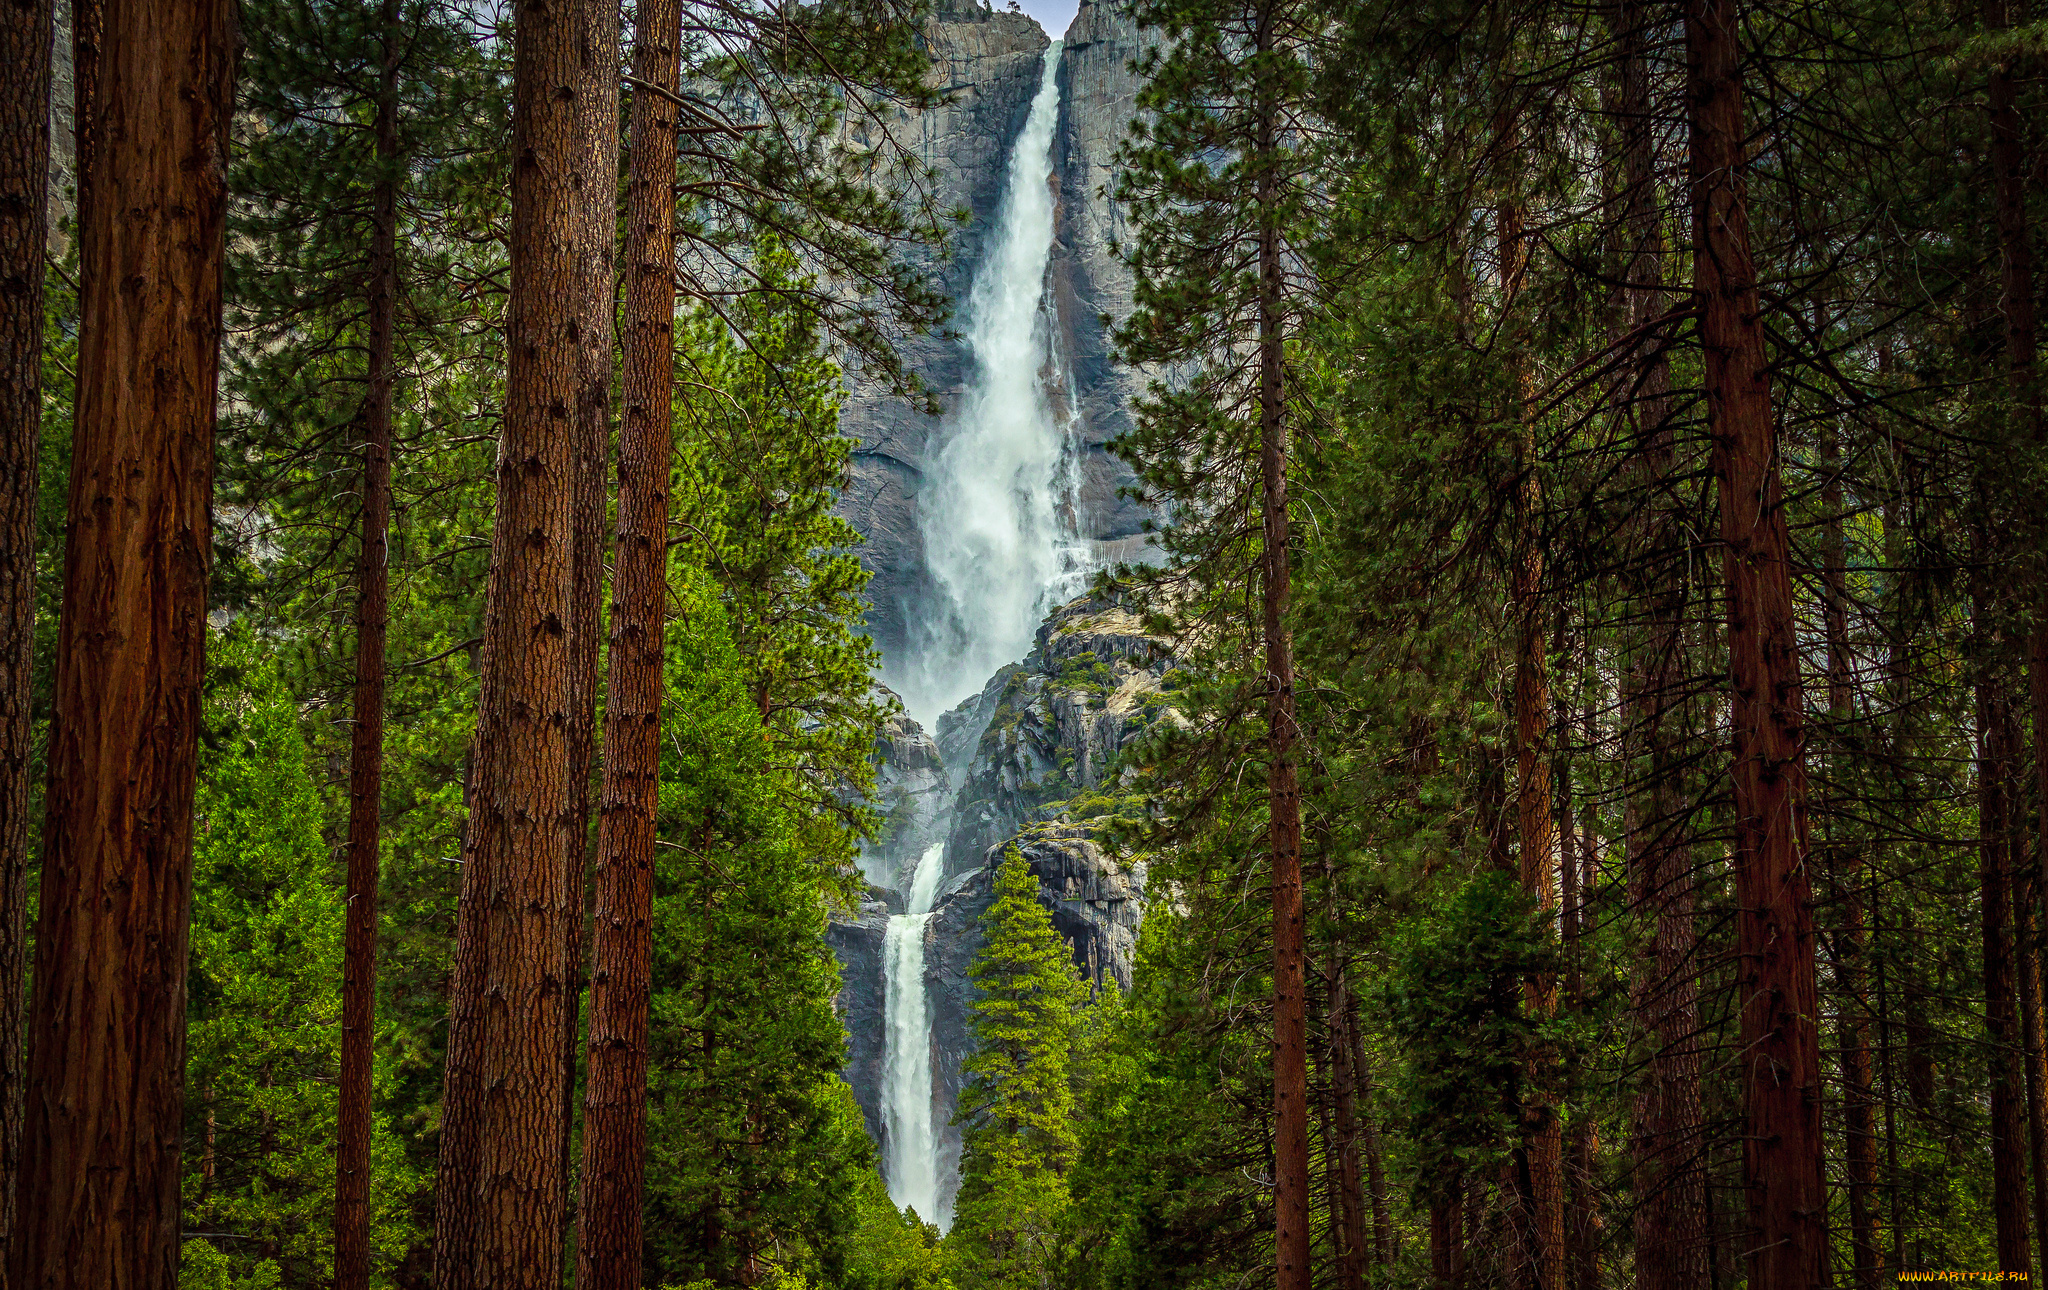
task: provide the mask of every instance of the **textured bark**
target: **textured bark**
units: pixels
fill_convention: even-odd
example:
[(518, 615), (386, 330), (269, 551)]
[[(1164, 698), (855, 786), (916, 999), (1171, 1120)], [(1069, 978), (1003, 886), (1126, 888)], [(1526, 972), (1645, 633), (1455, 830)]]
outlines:
[[(1572, 764), (1562, 750), (1557, 760), (1555, 817), (1559, 822), (1562, 919), (1568, 967), (1564, 985), (1565, 997), (1575, 1012), (1585, 1007), (1584, 951), (1578, 943), (1586, 925), (1585, 907), (1593, 887), (1592, 865), (1597, 844), (1592, 832), (1590, 810), (1583, 835), (1573, 828)], [(1566, 1262), (1571, 1290), (1599, 1290), (1603, 1225), (1595, 1170), (1599, 1146), (1597, 1124), (1592, 1116), (1576, 1117), (1565, 1140), (1565, 1173), (1570, 1188), (1565, 1239)], [(1571, 710), (1560, 702), (1557, 712), (1559, 730), (1569, 730)], [(1593, 722), (1589, 706), (1585, 722), (1587, 742), (1590, 746)], [(1558, 653), (1564, 653), (1564, 634), (1559, 630)]]
[(1822, 1286), (1828, 1277), (1816, 971), (1807, 858), (1805, 733), (1788, 544), (1764, 341), (1748, 225), (1737, 0), (1685, 0), (1695, 277), (1714, 473), (1719, 497), (1729, 641), (1740, 1072), (1746, 1120), (1743, 1160), (1748, 1229), (1743, 1243), (1753, 1290)]
[[(2038, 446), (2045, 440), (2041, 394), (2035, 383), (2036, 331), (2032, 251), (2027, 220), (2026, 185), (2027, 154), (2011, 62), (1994, 62), (1987, 78), (1994, 208), (2001, 262), (1999, 309), (2004, 325), (2004, 363), (2014, 422), (2013, 444)], [(2039, 932), (2043, 918), (2042, 900), (2048, 897), (2048, 584), (2039, 564), (2026, 572), (2035, 580), (2035, 620), (2027, 648), (2039, 813), (2033, 883), (2020, 885), (2027, 892), (2019, 916), (2022, 1018), (2025, 1035), (2029, 1133), (2033, 1178), (2034, 1241), (2044, 1259), (2048, 1259), (2048, 1047), (2043, 1037)], [(2008, 29), (2013, 16), (2004, 0), (1991, 0), (1985, 15), (1988, 27)]]
[[(1553, 914), (1558, 906), (1551, 768), (1550, 692), (1547, 649), (1548, 613), (1543, 598), (1544, 560), (1538, 527), (1542, 495), (1533, 424), (1530, 420), (1527, 360), (1516, 358), (1515, 365), (1518, 482), (1516, 486), (1510, 596), (1515, 635), (1514, 705), (1515, 723), (1517, 873), (1524, 892), (1538, 909)], [(1562, 1290), (1567, 1272), (1562, 1126), (1552, 1087), (1555, 1055), (1534, 1057), (1527, 1073), (1521, 1110), (1520, 1183), (1527, 1212), (1519, 1224), (1528, 1246), (1518, 1261), (1527, 1284), (1541, 1290)], [(1508, 201), (1497, 212), (1504, 307), (1512, 308), (1526, 269), (1528, 254), (1519, 207)], [(1544, 972), (1523, 982), (1524, 1010), (1534, 1018), (1554, 1017), (1559, 1003), (1556, 975)]]
[(2019, 736), (2002, 679), (1988, 670), (1978, 683), (1978, 801), (1979, 805), (1982, 967), (1986, 1009), (1993, 1193), (1997, 1258), (2001, 1272), (2026, 1274), (2030, 1267), (2024, 1119), (2025, 1097), (2021, 1041), (2014, 997), (2011, 888), (2014, 837), (2010, 828)]
[[(1281, 183), (1273, 160), (1278, 141), (1277, 108), (1262, 99), (1256, 111), (1258, 242), (1258, 348), (1257, 353), (1263, 565), (1262, 609), (1268, 750), (1269, 845), (1273, 931), (1276, 1290), (1308, 1290), (1311, 1283), (1304, 920), (1300, 807), (1295, 757), (1296, 729), (1293, 651), (1288, 617), (1291, 586), (1290, 533), (1286, 471), (1287, 441), (1283, 380), (1282, 270), (1278, 224)], [(1276, 48), (1275, 14), (1262, 7), (1254, 41), (1263, 57)]]
[(1629, 987), (1631, 1013), (1650, 1054), (1631, 1109), (1629, 1154), (1636, 1202), (1633, 1217), (1637, 1285), (1665, 1290), (1702, 1290), (1709, 1278), (1695, 923), (1689, 809), (1682, 778), (1684, 729), (1678, 702), (1686, 676), (1685, 636), (1687, 539), (1673, 479), (1675, 458), (1668, 365), (1653, 325), (1666, 309), (1663, 227), (1658, 199), (1644, 28), (1653, 18), (1637, 0), (1621, 0), (1614, 15), (1621, 51), (1619, 107), (1626, 232), (1624, 326), (1632, 352), (1620, 403), (1636, 456), (1636, 475), (1641, 483), (1639, 577), (1632, 593), (1643, 606), (1641, 633), (1631, 644), (1621, 679), (1636, 784), (1624, 809), (1625, 885), (1628, 903), (1641, 927)]
[(232, 93), (234, 12), (226, 0), (116, 0), (104, 8), (95, 91), (80, 133), (98, 141), (81, 161), (82, 184), (94, 194), (80, 231), (80, 344), (60, 633), (19, 1187), (25, 1198), (12, 1236), (13, 1285), (100, 1290), (174, 1286), (179, 1248), (179, 1181), (193, 794), (206, 626), (214, 424), (220, 338), (226, 142)]
[(1433, 1283), (1441, 1290), (1454, 1290), (1462, 1285), (1464, 1278), (1464, 1250), (1462, 1236), (1461, 1204), (1457, 1198), (1433, 1204), (1429, 1212), (1429, 1232)]
[(591, 0), (566, 5), (523, 0), (516, 7), (508, 378), (486, 606), (480, 701), (453, 973), (436, 1211), (435, 1278), (439, 1290), (558, 1290), (566, 1193), (562, 1166), (567, 925), (576, 918), (568, 884), (569, 853), (582, 831), (571, 813), (569, 727), (573, 698), (574, 505), (579, 464), (577, 419), (585, 303), (578, 238), (584, 157), (578, 146), (579, 48)]
[[(615, 249), (617, 226), (620, 10), (615, 0), (588, 0), (580, 47), (581, 78), (577, 94), (577, 145), (581, 155), (577, 239), (583, 265), (578, 285), (583, 294), (579, 390), (576, 405), (576, 477), (573, 506), (573, 586), (569, 635), (572, 662), (569, 742), (571, 834), (567, 886), (571, 911), (564, 928), (569, 983), (565, 997), (563, 1043), (564, 1106), (573, 1106), (579, 1038), (577, 1013), (583, 984), (589, 833), (604, 564), (605, 487), (611, 435), (610, 404), (614, 339)], [(561, 1157), (565, 1189), (570, 1181), (571, 1117), (562, 1120)]]
[[(1863, 896), (1864, 856), (1861, 844), (1855, 839), (1830, 845), (1830, 866), (1844, 916), (1836, 960), (1838, 1028), (1841, 1053), (1845, 1181), (1848, 1189), (1852, 1271), (1857, 1287), (1874, 1290), (1882, 1267), (1881, 1247), (1875, 1229), (1876, 1163), (1868, 998), (1863, 975), (1868, 936)], [(1832, 430), (1822, 429), (1819, 460), (1827, 474), (1822, 487), (1822, 612), (1830, 725), (1840, 732), (1853, 717), (1853, 690), (1847, 624), (1846, 548), (1841, 518), (1845, 509), (1839, 452)], [(1846, 761), (1850, 751), (1838, 735), (1834, 742), (1837, 758)], [(1837, 783), (1843, 783), (1844, 766), (1836, 766)]]
[[(623, 403), (601, 811), (598, 828), (588, 1054), (579, 1212), (577, 1284), (583, 1290), (634, 1290), (642, 1284), (642, 1219), (646, 1138), (651, 923), (660, 743), (673, 390), (676, 106), (658, 92), (641, 91), (632, 100)], [(642, 0), (637, 19), (634, 75), (648, 86), (674, 93), (679, 87), (680, 0)]]
[(42, 352), (44, 259), (48, 232), (46, 192), (50, 153), (50, 110), (53, 27), (51, 0), (8, 0), (0, 5), (0, 66), (11, 70), (0, 86), (0, 1286), (5, 1286), (5, 1248), (13, 1223), (24, 1079), (22, 994), (26, 973), (30, 787), (32, 736), (31, 691)]
[(1332, 1075), (1332, 1100), (1335, 1119), (1335, 1151), (1337, 1168), (1332, 1171), (1334, 1196), (1331, 1210), (1340, 1286), (1348, 1290), (1358, 1290), (1363, 1284), (1363, 1271), (1367, 1258), (1363, 1189), (1360, 1166), (1357, 1115), (1357, 1070), (1354, 1060), (1354, 1044), (1348, 1032), (1353, 1019), (1347, 978), (1336, 953), (1331, 954), (1325, 976), (1328, 1002), (1329, 1065)]
[(364, 442), (357, 586), (355, 679), (352, 710), (341, 1045), (338, 1099), (335, 1216), (335, 1275), (337, 1290), (368, 1290), (370, 1271), (370, 1201), (375, 1002), (388, 597), (388, 536), (391, 502), (391, 450), (395, 352), (398, 113), (397, 84), (404, 44), (398, 0), (382, 0), (382, 62), (374, 123), (380, 173), (373, 192), (368, 307), (367, 389), (360, 416)]

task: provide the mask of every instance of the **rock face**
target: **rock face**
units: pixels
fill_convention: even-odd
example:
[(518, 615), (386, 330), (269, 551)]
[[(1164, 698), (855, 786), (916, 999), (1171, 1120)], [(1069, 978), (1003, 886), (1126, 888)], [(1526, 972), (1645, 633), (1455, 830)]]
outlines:
[(999, 674), (972, 704), (989, 712), (955, 802), (946, 855), (949, 875), (982, 863), (987, 850), (1049, 816), (1049, 805), (1099, 787), (1114, 757), (1171, 706), (1162, 686), (1172, 661), (1165, 641), (1145, 634), (1136, 616), (1114, 603), (1084, 597), (1058, 610), (1040, 626), (1032, 654), (1019, 666)]
[(912, 861), (943, 839), (945, 871), (927, 930), (925, 973), (942, 1178), (952, 1187), (960, 1144), (957, 1131), (945, 1123), (957, 1099), (971, 1045), (969, 1025), (974, 994), (967, 972), (981, 947), (980, 919), (993, 901), (993, 873), (1013, 845), (1038, 877), (1040, 897), (1087, 979), (1128, 988), (1147, 894), (1144, 865), (1122, 863), (1101, 845), (1091, 824), (1067, 817), (1070, 805), (1111, 788), (1112, 760), (1152, 723), (1171, 719), (1168, 642), (1145, 633), (1138, 618), (1113, 600), (1082, 598), (1059, 609), (1042, 624), (1028, 659), (1000, 670), (979, 695), (942, 717), (936, 742), (909, 718), (898, 717), (876, 743), (878, 801), (892, 825), (861, 857), (873, 887), (868, 900), (833, 923), (827, 938), (843, 970), (838, 1010), (851, 1035), (847, 1073), (876, 1142), (883, 1142), (881, 1094), (886, 1053), (883, 941), (891, 913), (901, 913)]
[[(1129, 426), (1128, 398), (1142, 387), (1142, 377), (1111, 364), (1108, 330), (1099, 315), (1120, 319), (1131, 309), (1131, 278), (1110, 247), (1122, 230), (1112, 200), (1115, 152), (1127, 133), (1136, 81), (1124, 66), (1139, 48), (1136, 27), (1107, 4), (1083, 3), (1060, 56), (1061, 111), (1054, 138), (1055, 236), (1048, 276), (1052, 300), (1053, 400), (1074, 411), (1081, 452), (1076, 523), (1103, 562), (1141, 557), (1143, 509), (1117, 495), (1131, 480), (1128, 469), (1103, 447)], [(943, 205), (967, 212), (941, 276), (955, 302), (965, 302), (999, 209), (1009, 158), (1041, 78), (1049, 37), (1026, 15), (992, 11), (977, 0), (944, 0), (924, 31), (933, 58), (932, 83), (953, 91), (949, 104), (913, 116), (894, 132), (936, 175), (936, 195)], [(917, 506), (929, 452), (945, 425), (874, 385), (856, 381), (842, 406), (841, 429), (856, 441), (849, 482), (838, 509), (867, 539), (861, 555), (870, 572), (868, 629), (886, 656), (898, 656), (927, 586)], [(900, 352), (948, 411), (957, 405), (971, 372), (969, 351), (959, 337), (899, 337)]]
[(886, 899), (892, 912), (903, 912), (902, 898), (896, 893), (909, 887), (905, 868), (930, 847), (946, 840), (955, 785), (950, 782), (938, 747), (918, 723), (901, 714), (887, 725), (877, 743), (875, 759), (877, 786), (871, 804), (884, 816), (879, 836), (863, 847), (859, 860), (862, 874), (877, 896)]

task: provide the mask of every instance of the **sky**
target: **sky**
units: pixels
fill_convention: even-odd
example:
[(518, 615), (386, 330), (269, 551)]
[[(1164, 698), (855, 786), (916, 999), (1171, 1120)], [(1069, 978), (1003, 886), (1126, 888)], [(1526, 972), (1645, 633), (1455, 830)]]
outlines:
[[(1037, 20), (1052, 38), (1060, 40), (1076, 13), (1078, 0), (1018, 0), (1021, 9)], [(989, 0), (990, 7), (1000, 10), (1007, 9), (1009, 0)]]

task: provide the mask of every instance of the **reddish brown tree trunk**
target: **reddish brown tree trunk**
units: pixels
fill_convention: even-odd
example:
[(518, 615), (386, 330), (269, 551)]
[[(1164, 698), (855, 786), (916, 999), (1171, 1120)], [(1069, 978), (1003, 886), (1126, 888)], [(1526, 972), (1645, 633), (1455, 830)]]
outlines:
[(1367, 1257), (1363, 1193), (1358, 1146), (1357, 1099), (1357, 1073), (1354, 1061), (1354, 1045), (1348, 1032), (1352, 1017), (1346, 973), (1336, 953), (1332, 954), (1325, 976), (1329, 1005), (1329, 1062), (1332, 1078), (1336, 1165), (1332, 1216), (1340, 1284), (1348, 1290), (1360, 1290)]
[[(1511, 611), (1515, 621), (1514, 704), (1515, 708), (1516, 810), (1519, 882), (1537, 909), (1553, 914), (1558, 906), (1555, 864), (1546, 607), (1543, 600), (1544, 561), (1537, 527), (1542, 495), (1525, 359), (1517, 358), (1515, 368), (1518, 480), (1515, 499), (1515, 543), (1510, 574)], [(1526, 1214), (1519, 1224), (1528, 1247), (1518, 1261), (1527, 1283), (1539, 1290), (1564, 1290), (1566, 1271), (1566, 1228), (1561, 1111), (1554, 1103), (1554, 1058), (1547, 1054), (1533, 1060), (1527, 1073), (1521, 1117), (1520, 1182)], [(1519, 208), (1510, 200), (1498, 210), (1504, 309), (1513, 309), (1527, 266), (1528, 252)], [(1558, 980), (1547, 972), (1523, 982), (1524, 1009), (1534, 1018), (1554, 1017), (1558, 1004)]]
[[(1258, 104), (1255, 145), (1258, 159), (1256, 193), (1259, 216), (1258, 355), (1262, 537), (1262, 632), (1265, 651), (1268, 737), (1269, 842), (1273, 931), (1276, 1290), (1308, 1290), (1312, 1280), (1307, 1087), (1304, 910), (1301, 867), (1301, 818), (1295, 759), (1296, 730), (1293, 652), (1288, 615), (1291, 586), (1290, 533), (1286, 471), (1287, 439), (1283, 385), (1283, 293), (1279, 230), (1281, 183), (1276, 171), (1277, 113), (1272, 103)], [(1262, 7), (1254, 39), (1262, 57), (1277, 47), (1273, 13)]]
[(623, 407), (601, 815), (599, 820), (577, 1277), (581, 1290), (635, 1290), (641, 1283), (652, 904), (660, 743), (672, 421), (677, 106), (667, 97), (679, 89), (680, 1), (642, 0), (636, 24), (635, 77), (642, 83), (632, 100)]
[(436, 1212), (435, 1277), (439, 1290), (559, 1290), (565, 1198), (562, 1161), (568, 928), (577, 916), (569, 889), (569, 857), (582, 832), (572, 813), (569, 730), (574, 702), (575, 503), (581, 463), (578, 415), (586, 302), (578, 232), (587, 175), (577, 127), (584, 27), (594, 0), (565, 4), (521, 0), (516, 7), (508, 378), (486, 607), (480, 703), (452, 985)]
[[(569, 632), (573, 685), (569, 737), (572, 836), (568, 858), (570, 915), (565, 926), (569, 986), (565, 997), (563, 1045), (564, 1105), (573, 1108), (578, 1050), (578, 1009), (583, 982), (591, 785), (595, 766), (595, 714), (604, 559), (605, 487), (611, 436), (610, 403), (614, 338), (615, 245), (617, 230), (620, 11), (616, 0), (588, 0), (587, 19), (579, 49), (581, 64), (577, 128), (582, 161), (577, 234), (583, 265), (578, 286), (583, 293), (580, 386), (577, 403), (577, 474), (573, 507), (574, 584)], [(571, 1117), (562, 1121), (561, 1159), (566, 1189), (571, 1169)]]
[(233, 7), (224, 0), (116, 0), (105, 7), (95, 90), (80, 134), (96, 141), (81, 158), (82, 187), (93, 195), (80, 230), (80, 343), (62, 607), (18, 1194), (35, 1200), (20, 1207), (11, 1247), (13, 1285), (88, 1290), (169, 1289), (176, 1283), (193, 794), (206, 627), (214, 427), (220, 333), (227, 127), (232, 99)]
[(1745, 1104), (1744, 1178), (1747, 1195), (1749, 1285), (1755, 1290), (1822, 1286), (1828, 1277), (1816, 972), (1807, 858), (1805, 732), (1787, 538), (1764, 342), (1747, 215), (1737, 0), (1685, 0), (1695, 276), (1712, 454), (1719, 499), (1727, 602), (1735, 832), (1740, 1078)]
[(1615, 7), (1621, 54), (1619, 107), (1626, 229), (1624, 321), (1632, 353), (1621, 403), (1637, 457), (1636, 474), (1642, 485), (1640, 575), (1635, 593), (1643, 606), (1643, 627), (1622, 673), (1623, 702), (1640, 789), (1630, 794), (1624, 812), (1626, 900), (1647, 933), (1639, 939), (1630, 985), (1631, 1013), (1652, 1050), (1632, 1108), (1630, 1153), (1635, 1199), (1633, 1230), (1638, 1284), (1663, 1290), (1702, 1290), (1709, 1278), (1698, 1024), (1694, 877), (1689, 842), (1689, 808), (1682, 780), (1684, 723), (1672, 720), (1685, 679), (1685, 535), (1673, 478), (1676, 453), (1671, 421), (1670, 376), (1656, 322), (1666, 310), (1665, 260), (1643, 27), (1652, 18), (1636, 0), (1624, 0)]
[(1464, 1260), (1462, 1206), (1454, 1186), (1453, 1198), (1439, 1202), (1431, 1207), (1429, 1213), (1429, 1232), (1433, 1283), (1441, 1290), (1453, 1290), (1462, 1285), (1464, 1277)]
[[(1853, 840), (1833, 847), (1832, 866), (1842, 902), (1844, 927), (1836, 966), (1840, 981), (1839, 1030), (1842, 1053), (1844, 1156), (1849, 1206), (1852, 1266), (1856, 1284), (1864, 1290), (1875, 1290), (1882, 1266), (1881, 1245), (1875, 1228), (1876, 1160), (1868, 997), (1863, 978), (1867, 931), (1863, 900), (1863, 849)], [(1823, 626), (1826, 648), (1830, 722), (1839, 730), (1853, 718), (1851, 666), (1847, 636), (1846, 549), (1841, 519), (1844, 505), (1839, 454), (1832, 432), (1823, 430), (1820, 457), (1829, 477), (1823, 482), (1822, 589)], [(1846, 758), (1848, 749), (1839, 738), (1834, 742), (1838, 757)], [(1836, 766), (1836, 782), (1846, 783), (1846, 766)]]
[[(1987, 80), (1995, 213), (2001, 256), (2000, 312), (2004, 322), (2005, 367), (2016, 432), (2010, 439), (2016, 445), (2040, 445), (2044, 439), (2041, 393), (2035, 383), (2036, 329), (2031, 234), (2027, 220), (2026, 184), (2027, 153), (2010, 60), (1994, 62)], [(2033, 883), (2019, 885), (2025, 893), (2019, 919), (2023, 1018), (2027, 1051), (2028, 1102), (2033, 1181), (2034, 1239), (2044, 1259), (2048, 1259), (2048, 1104), (2048, 1044), (2042, 1035), (2040, 953), (2036, 932), (2043, 920), (2042, 900), (2048, 897), (2048, 590), (2040, 564), (2024, 572), (2034, 580), (2036, 607), (2028, 654), (2039, 814)], [(2012, 18), (2005, 0), (1992, 0), (1986, 11), (1987, 26), (2008, 29)]]
[(380, 827), (388, 613), (388, 536), (391, 501), (391, 449), (395, 351), (397, 191), (398, 184), (397, 83), (403, 47), (398, 0), (384, 0), (381, 10), (382, 63), (374, 124), (380, 172), (373, 193), (370, 272), (367, 390), (361, 413), (364, 448), (347, 854), (342, 1035), (338, 1101), (335, 1218), (335, 1273), (337, 1290), (367, 1290), (370, 1273), (370, 1194)]
[(2030, 1269), (2025, 1142), (2025, 1095), (2020, 1032), (2015, 1011), (2011, 907), (2013, 790), (2019, 737), (2002, 680), (1990, 672), (1996, 661), (1985, 659), (1987, 674), (1978, 681), (1978, 778), (1983, 986), (1986, 998), (1992, 1170), (1997, 1255), (2001, 1272), (2026, 1274)]
[(23, 1007), (27, 946), (26, 909), (32, 735), (31, 693), (42, 349), (53, 26), (51, 0), (17, 0), (0, 5), (0, 67), (11, 69), (0, 89), (0, 1286), (5, 1284), (5, 1248), (13, 1223), (24, 1079)]

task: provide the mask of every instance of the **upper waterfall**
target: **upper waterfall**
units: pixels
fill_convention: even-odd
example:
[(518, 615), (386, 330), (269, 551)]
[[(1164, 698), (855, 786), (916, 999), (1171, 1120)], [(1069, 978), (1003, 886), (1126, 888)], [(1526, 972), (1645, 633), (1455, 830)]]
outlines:
[(1055, 40), (1044, 54), (1039, 86), (1011, 155), (992, 241), (974, 277), (966, 307), (966, 335), (974, 366), (956, 416), (942, 427), (917, 510), (929, 578), (928, 593), (909, 627), (911, 648), (885, 670), (912, 715), (925, 725), (979, 689), (997, 668), (1023, 657), (1046, 610), (1080, 591), (1089, 561), (1076, 527), (1076, 421), (1070, 407), (1056, 404), (1047, 387), (1059, 385), (1059, 358), (1049, 322), (1045, 284), (1054, 235), (1053, 140), (1060, 110), (1058, 76), (1062, 44)]

